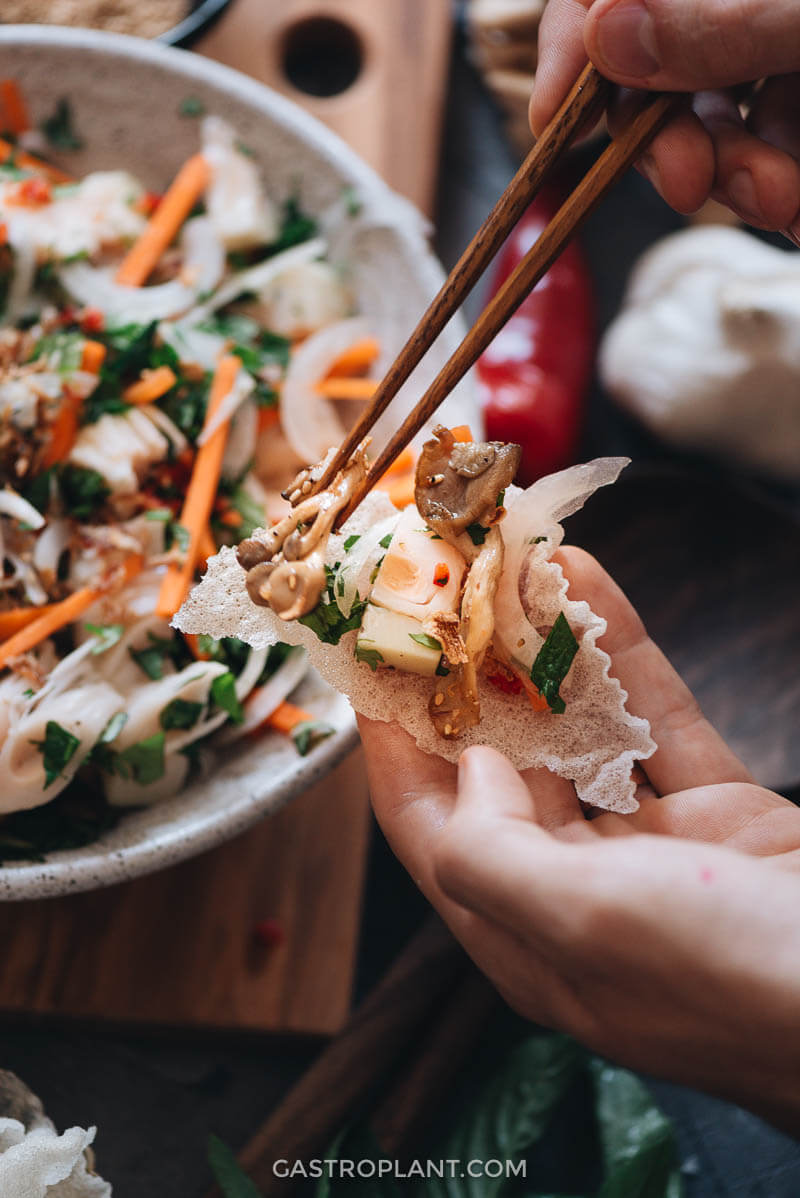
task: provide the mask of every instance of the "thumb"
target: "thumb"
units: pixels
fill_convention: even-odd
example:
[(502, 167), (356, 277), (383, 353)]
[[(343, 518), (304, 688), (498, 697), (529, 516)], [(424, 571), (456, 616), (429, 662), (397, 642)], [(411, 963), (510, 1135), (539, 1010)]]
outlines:
[(583, 35), (587, 52), (600, 71), (622, 85), (685, 91), (695, 91), (752, 81), (761, 77), (788, 73), (800, 68), (800, 38), (798, 32), (796, 0), (597, 0), (589, 9)]

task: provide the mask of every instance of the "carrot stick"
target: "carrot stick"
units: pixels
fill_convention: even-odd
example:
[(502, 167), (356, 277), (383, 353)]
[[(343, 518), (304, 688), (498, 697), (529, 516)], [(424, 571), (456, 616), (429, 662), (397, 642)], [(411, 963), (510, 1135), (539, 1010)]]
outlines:
[(210, 654), (200, 649), (198, 636), (195, 634), (182, 633), (188, 648), (195, 659), (199, 661), (205, 661), (210, 660)]
[(314, 391), (318, 394), (330, 400), (367, 400), (371, 399), (378, 387), (378, 381), (373, 379), (345, 377), (328, 377), (315, 384)]
[(470, 442), (474, 440), (470, 427), (467, 424), (449, 429), (455, 441), (460, 442)]
[(380, 353), (380, 343), (374, 338), (369, 337), (358, 340), (335, 359), (326, 374), (326, 378), (342, 376), (346, 377), (365, 372), (373, 363)]
[(279, 412), (277, 406), (273, 407), (262, 407), (258, 409), (258, 423), (257, 427), (258, 435), (260, 435), (279, 421)]
[(201, 562), (207, 561), (209, 557), (215, 555), (217, 551), (216, 543), (210, 528), (207, 524), (200, 534), (198, 549), (198, 560)]
[(49, 611), (52, 605), (48, 604), (37, 607), (15, 608), (0, 613), (0, 641), (4, 641)]
[(380, 479), (384, 480), (396, 475), (406, 473), (415, 468), (415, 456), (413, 451), (410, 447), (406, 447), (386, 470)]
[[(182, 565), (170, 564), (163, 579), (156, 607), (157, 615), (169, 620), (182, 604), (190, 588), (199, 555), (200, 540), (209, 519), (217, 489), (230, 421), (225, 421), (197, 451), (179, 523), (189, 532), (189, 541)], [(239, 358), (233, 355), (225, 355), (219, 359), (211, 388), (205, 422), (206, 427), (230, 391), (241, 364)]]
[(381, 478), (376, 485), (377, 488), (387, 493), (390, 500), (397, 508), (404, 508), (415, 502), (415, 473), (410, 473), (397, 477), (390, 478), (385, 481)]
[(71, 176), (62, 171), (58, 168), (18, 148), (0, 137), (0, 163), (5, 163), (10, 157), (21, 167), (37, 171), (45, 175), (52, 183), (59, 184), (70, 183), (74, 181)]
[(81, 370), (94, 374), (98, 374), (106, 355), (106, 347), (103, 343), (92, 340), (86, 340), (82, 347)]
[(140, 405), (155, 401), (167, 392), (177, 381), (174, 371), (169, 366), (164, 365), (151, 369), (143, 370), (139, 379), (124, 389), (121, 396), (127, 403)]
[(62, 399), (58, 412), (49, 430), (49, 440), (42, 458), (41, 469), (47, 469), (67, 456), (76, 438), (78, 430), (78, 416), (81, 400), (68, 391)]
[(26, 106), (18, 85), (14, 79), (1, 79), (0, 84), (0, 100), (2, 104), (5, 129), (18, 136), (30, 128), (30, 124)]
[(152, 272), (161, 256), (171, 243), (184, 221), (207, 186), (210, 173), (207, 161), (201, 154), (195, 154), (184, 163), (139, 237), (131, 247), (118, 268), (115, 280), (120, 284), (137, 287), (142, 286)]
[[(62, 628), (78, 619), (109, 588), (104, 586), (80, 588), (63, 601), (45, 606), (37, 617), (0, 644), (0, 668), (5, 667), (11, 659), (27, 652)], [(142, 557), (135, 555), (127, 559), (118, 585), (122, 585), (133, 577), (142, 567)]]
[(278, 706), (266, 719), (265, 723), (276, 730), (289, 735), (299, 724), (314, 721), (316, 717), (307, 711), (287, 701), (283, 701)]

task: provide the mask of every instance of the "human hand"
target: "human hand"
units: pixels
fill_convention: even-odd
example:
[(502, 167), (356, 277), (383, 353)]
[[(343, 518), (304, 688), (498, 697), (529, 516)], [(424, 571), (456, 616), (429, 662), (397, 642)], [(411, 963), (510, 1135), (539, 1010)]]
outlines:
[[(728, 205), (746, 222), (760, 228), (785, 231), (800, 245), (800, 73), (800, 40), (797, 25), (797, 5), (788, 0), (549, 0), (539, 31), (539, 57), (530, 109), (531, 128), (539, 135), (589, 58), (605, 76), (626, 88), (652, 88), (694, 93), (693, 101), (656, 136), (639, 167), (668, 203), (682, 213), (694, 212), (710, 196)], [(742, 118), (731, 86), (766, 79), (753, 101), (746, 121)]]
[(360, 720), (376, 814), (395, 852), (478, 964), (514, 1008), (537, 1022), (567, 1031), (600, 1053), (628, 1065), (729, 1097), (796, 1131), (800, 1128), (800, 1098), (795, 1087), (800, 1056), (800, 929), (796, 914), (800, 897), (800, 811), (779, 796), (753, 784), (747, 771), (702, 716), (690, 693), (646, 634), (633, 608), (593, 559), (573, 548), (560, 554), (573, 593), (587, 600), (610, 624), (601, 644), (612, 657), (612, 670), (629, 693), (631, 710), (649, 717), (659, 749), (642, 770), (639, 812), (629, 817), (605, 813), (587, 822), (571, 784), (542, 770), (518, 774), (503, 756), (488, 748), (469, 748), (456, 769), (444, 760), (422, 753), (397, 725)]

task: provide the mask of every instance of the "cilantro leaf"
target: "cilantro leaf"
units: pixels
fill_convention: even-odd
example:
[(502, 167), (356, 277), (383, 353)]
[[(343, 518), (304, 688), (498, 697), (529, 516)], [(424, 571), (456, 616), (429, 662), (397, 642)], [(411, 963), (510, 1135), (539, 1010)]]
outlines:
[(367, 642), (363, 641), (357, 641), (355, 648), (355, 659), (368, 665), (373, 672), (376, 672), (379, 663), (385, 662), (384, 656), (376, 649), (370, 649), (366, 647)]
[(118, 642), (124, 633), (125, 629), (124, 625), (120, 623), (105, 625), (99, 625), (88, 623), (84, 626), (90, 634), (98, 638), (98, 642), (91, 650), (93, 656), (104, 652)]
[(474, 522), (467, 526), (465, 530), (470, 537), (474, 545), (479, 546), (483, 545), (488, 534), (489, 530), (477, 522)]
[(40, 127), (48, 141), (54, 148), (71, 151), (81, 150), (85, 142), (77, 133), (74, 127), (70, 102), (63, 96), (57, 103), (53, 114), (42, 122)]
[(46, 722), (44, 741), (30, 741), (41, 752), (45, 773), (44, 790), (63, 774), (64, 769), (80, 746), (80, 739), (52, 719)]
[(110, 491), (103, 477), (98, 471), (81, 467), (67, 462), (59, 471), (59, 485), (63, 501), (70, 515), (77, 520), (86, 520), (92, 517), (98, 508), (102, 506), (110, 495)]
[(344, 543), (344, 549), (347, 553), (360, 539), (360, 534), (353, 534), (346, 539)]
[(149, 678), (154, 681), (163, 678), (164, 668), (164, 655), (161, 650), (151, 645), (138, 649), (129, 646), (129, 655)]
[(410, 639), (424, 647), (442, 652), (442, 646), (439, 640), (425, 633), (415, 634), (409, 633)]
[(388, 549), (391, 543), (393, 537), (393, 533), (387, 533), (379, 542), (380, 546), (385, 549)]
[(177, 697), (168, 703), (160, 712), (159, 721), (161, 728), (165, 730), (188, 730), (196, 724), (203, 710), (203, 703), (195, 701), (187, 700)]
[(125, 777), (131, 777), (142, 786), (148, 785), (163, 777), (165, 770), (165, 756), (164, 752), (165, 734), (163, 730), (135, 743), (117, 753), (115, 757), (115, 771)]
[(332, 726), (322, 721), (313, 720), (303, 722), (295, 726), (291, 734), (295, 745), (300, 756), (306, 756), (311, 748), (322, 740), (334, 734), (335, 730)]
[(194, 659), (183, 638), (177, 635), (162, 638), (148, 630), (147, 636), (149, 644), (139, 649), (129, 648), (129, 654), (151, 680), (159, 680), (164, 676), (164, 662), (170, 660), (178, 671)]
[(278, 239), (270, 245), (270, 253), (275, 253), (307, 240), (314, 236), (317, 230), (317, 224), (315, 220), (302, 211), (298, 195), (291, 195), (284, 203), (282, 224)]
[(560, 612), (541, 648), (533, 664), (530, 674), (531, 679), (547, 702), (552, 712), (562, 714), (565, 710), (565, 703), (559, 692), (560, 686), (567, 674), (579, 647), (579, 644), (562, 612)]
[(215, 704), (227, 713), (233, 722), (239, 724), (244, 721), (244, 712), (235, 690), (235, 679), (233, 674), (229, 671), (224, 674), (217, 676), (211, 684), (211, 696)]

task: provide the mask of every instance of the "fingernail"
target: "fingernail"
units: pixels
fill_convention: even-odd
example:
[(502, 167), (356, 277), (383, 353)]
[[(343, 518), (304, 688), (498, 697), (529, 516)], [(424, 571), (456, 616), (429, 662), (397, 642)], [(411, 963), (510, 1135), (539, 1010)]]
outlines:
[(641, 0), (621, 0), (598, 19), (596, 31), (596, 49), (603, 63), (611, 73), (643, 79), (656, 73), (660, 67), (653, 20)]
[(737, 212), (744, 220), (758, 222), (762, 220), (762, 216), (752, 175), (748, 169), (739, 169), (732, 176), (727, 185), (728, 196)]

